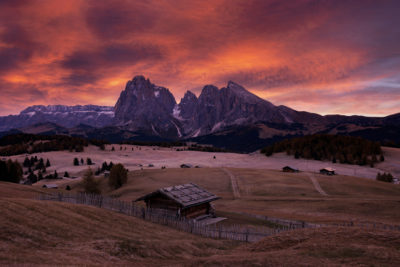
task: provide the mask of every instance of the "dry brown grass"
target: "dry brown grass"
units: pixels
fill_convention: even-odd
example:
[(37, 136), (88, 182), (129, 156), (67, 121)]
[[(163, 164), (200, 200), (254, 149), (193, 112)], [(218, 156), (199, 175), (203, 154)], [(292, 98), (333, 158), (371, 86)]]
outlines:
[(160, 261), (173, 264), (186, 261), (194, 257), (206, 257), (212, 254), (220, 254), (239, 244), (230, 241), (207, 239), (181, 232), (165, 227), (113, 212), (87, 206), (53, 202), (37, 201), (22, 199), (1, 199), (0, 204), (1, 215), (0, 224), (0, 264), (21, 264), (82, 265), (87, 264), (92, 265), (133, 264), (155, 264)]
[[(299, 230), (282, 233), (276, 236), (267, 238), (255, 244), (246, 244), (229, 241), (208, 239), (193, 235), (117, 213), (92, 207), (47, 201), (40, 201), (20, 198), (26, 194), (33, 196), (37, 189), (28, 186), (0, 183), (1, 192), (0, 205), (0, 265), (89, 265), (182, 266), (263, 266), (267, 265), (290, 266), (379, 265), (400, 266), (400, 232), (351, 228), (328, 228)], [(146, 171), (147, 175), (141, 178), (131, 179), (126, 188), (136, 185), (139, 190), (147, 190), (170, 182), (164, 181), (169, 177)], [(200, 175), (194, 170), (181, 170), (193, 177), (204, 175), (206, 170), (202, 170)], [(217, 184), (216, 190), (225, 190), (227, 184), (223, 181)], [(148, 175), (154, 180), (154, 185), (144, 186)], [(139, 191), (127, 191), (125, 199), (140, 193)], [(300, 179), (300, 185), (293, 182), (296, 187), (303, 187), (308, 190), (304, 180)], [(204, 179), (210, 190), (211, 180)], [(245, 196), (250, 198), (243, 201), (253, 201), (250, 196)], [(219, 170), (215, 170), (215, 175), (219, 174)], [(238, 202), (226, 199), (226, 202)], [(175, 176), (180, 170), (175, 170)], [(294, 179), (294, 174), (288, 179)], [(280, 187), (275, 185), (274, 190)]]
[[(315, 175), (321, 186), (329, 195), (328, 197), (322, 196), (317, 192), (306, 173), (287, 173), (271, 170), (237, 169), (229, 169), (237, 178), (242, 199), (233, 199), (229, 176), (219, 168), (202, 168), (198, 169), (175, 169), (134, 171), (129, 173), (128, 183), (116, 191), (109, 189), (105, 178), (100, 178), (102, 193), (115, 196), (127, 201), (131, 201), (143, 195), (162, 187), (191, 182), (196, 183), (223, 198), (215, 202), (216, 209), (223, 212), (243, 212), (320, 223), (335, 223), (347, 221), (377, 222), (393, 224), (400, 224), (400, 213), (396, 212), (400, 209), (400, 186), (396, 186), (377, 181), (346, 176), (329, 176)], [(73, 189), (79, 189), (79, 185), (74, 185)], [(239, 218), (231, 223), (244, 220)]]
[(306, 229), (283, 233), (276, 236), (266, 238), (260, 242), (235, 249), (233, 254), (228, 256), (224, 255), (212, 257), (206, 260), (198, 260), (201, 264), (210, 265), (222, 265), (226, 266), (235, 265), (270, 266), (378, 266), (398, 266), (400, 263), (400, 233), (387, 231), (372, 231), (364, 229), (338, 228), (323, 228), (319, 229)]

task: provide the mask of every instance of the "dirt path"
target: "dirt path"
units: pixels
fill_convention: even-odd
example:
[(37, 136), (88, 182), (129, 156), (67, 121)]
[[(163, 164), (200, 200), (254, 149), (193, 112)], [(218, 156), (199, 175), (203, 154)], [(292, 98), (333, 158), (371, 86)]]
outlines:
[(308, 175), (313, 184), (315, 188), (320, 194), (324, 196), (328, 196), (328, 195), (321, 187), (319, 183), (315, 177), (313, 173), (309, 173)]
[(221, 169), (230, 177), (231, 183), (233, 194), (235, 199), (237, 199), (241, 197), (238, 185), (236, 178), (228, 169), (224, 168)]

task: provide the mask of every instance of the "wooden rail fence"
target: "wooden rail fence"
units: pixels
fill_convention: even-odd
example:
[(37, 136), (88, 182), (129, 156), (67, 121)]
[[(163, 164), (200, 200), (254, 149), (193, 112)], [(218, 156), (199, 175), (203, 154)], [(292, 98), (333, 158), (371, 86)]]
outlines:
[[(312, 224), (295, 221), (285, 220), (258, 215), (251, 215), (260, 219), (264, 219), (279, 225), (280, 226), (275, 228), (237, 225), (206, 225), (198, 221), (178, 217), (173, 213), (158, 209), (147, 209), (132, 202), (122, 201), (118, 199), (99, 195), (80, 193), (75, 194), (61, 193), (55, 193), (51, 194), (40, 194), (38, 197), (39, 200), (47, 200), (94, 206), (108, 210), (114, 211), (155, 223), (168, 226), (182, 231), (206, 237), (234, 240), (248, 242), (255, 242), (260, 240), (265, 237), (289, 230), (301, 228), (318, 228), (326, 225)], [(400, 226), (371, 224), (366, 224), (358, 225), (352, 222), (347, 224), (338, 224), (334, 226), (352, 226), (376, 228), (396, 230), (400, 230)]]

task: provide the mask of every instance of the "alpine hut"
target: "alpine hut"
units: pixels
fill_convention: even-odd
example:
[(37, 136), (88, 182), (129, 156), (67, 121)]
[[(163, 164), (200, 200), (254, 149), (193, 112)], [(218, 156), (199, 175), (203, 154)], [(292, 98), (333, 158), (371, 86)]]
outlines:
[(179, 185), (162, 188), (137, 199), (134, 201), (145, 201), (147, 209), (163, 210), (169, 213), (173, 213), (180, 217), (195, 218), (214, 215), (214, 211), (211, 202), (220, 198), (193, 183), (189, 183), (187, 184)]
[(320, 169), (320, 174), (331, 175), (335, 175), (335, 170), (333, 168), (327, 167), (326, 168)]
[(286, 166), (282, 168), (282, 171), (285, 172), (293, 172), (291, 173), (299, 172), (299, 170), (295, 168), (293, 168), (289, 166)]

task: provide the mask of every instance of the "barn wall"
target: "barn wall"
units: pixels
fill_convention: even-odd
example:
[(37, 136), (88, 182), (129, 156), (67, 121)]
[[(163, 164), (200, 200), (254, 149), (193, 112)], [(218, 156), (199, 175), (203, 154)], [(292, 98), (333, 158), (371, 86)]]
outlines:
[(194, 218), (199, 216), (204, 215), (209, 213), (210, 205), (209, 203), (205, 203), (200, 205), (195, 206), (185, 209), (181, 212), (182, 216), (184, 216), (188, 218)]
[(147, 207), (150, 208), (161, 209), (174, 210), (174, 211), (178, 210), (179, 206), (176, 202), (170, 199), (165, 198), (161, 196), (156, 196), (149, 199), (146, 202)]

